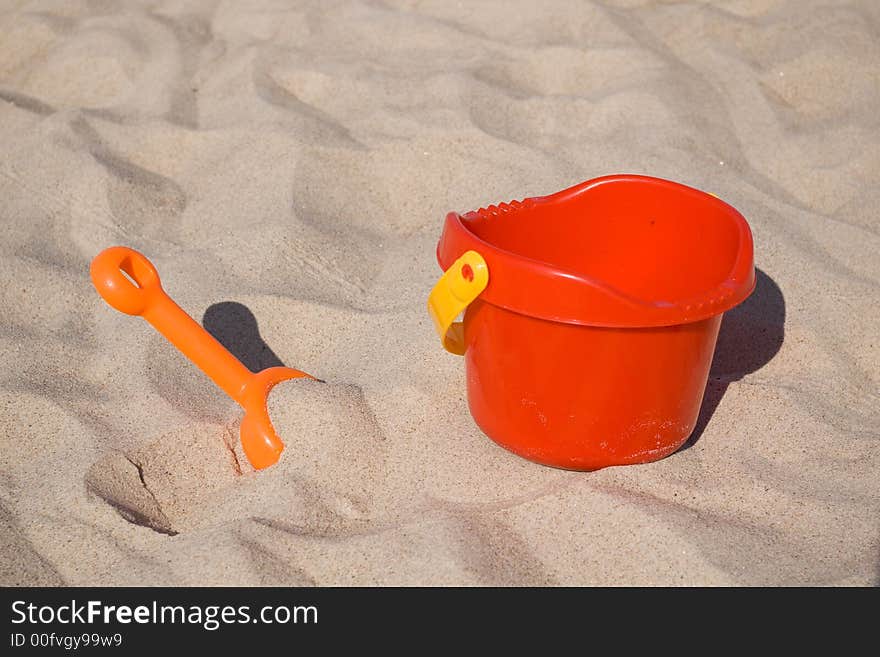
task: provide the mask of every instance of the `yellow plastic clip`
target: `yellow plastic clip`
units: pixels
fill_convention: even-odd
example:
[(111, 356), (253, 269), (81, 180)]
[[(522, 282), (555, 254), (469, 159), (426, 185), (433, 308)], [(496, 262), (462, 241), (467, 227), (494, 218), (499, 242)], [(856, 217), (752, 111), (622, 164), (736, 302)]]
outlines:
[(489, 278), (488, 268), (481, 254), (471, 250), (466, 252), (453, 263), (440, 278), (428, 297), (428, 311), (433, 320), (438, 334), (445, 349), (453, 354), (462, 355), (466, 352), (462, 322), (454, 322), (458, 316), (487, 286)]

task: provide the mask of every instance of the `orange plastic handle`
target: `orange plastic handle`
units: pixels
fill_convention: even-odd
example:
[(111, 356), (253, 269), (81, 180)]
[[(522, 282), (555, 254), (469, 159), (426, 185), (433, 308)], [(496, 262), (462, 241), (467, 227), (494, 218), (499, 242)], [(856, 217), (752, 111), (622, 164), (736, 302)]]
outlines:
[(275, 431), (268, 414), (267, 397), (272, 387), (282, 381), (303, 377), (312, 378), (309, 374), (287, 367), (271, 367), (254, 374), (172, 300), (163, 289), (156, 269), (148, 259), (136, 251), (126, 247), (116, 246), (105, 249), (93, 259), (91, 266), (91, 278), (99, 294), (112, 307), (124, 313), (142, 316), (244, 409), (245, 413), (240, 425), (240, 437), (243, 450), (251, 464), (259, 471), (278, 462), (285, 445)]
[(209, 333), (172, 300), (163, 289), (156, 269), (145, 256), (128, 247), (116, 246), (104, 250), (93, 259), (90, 270), (92, 281), (98, 292), (109, 305), (126, 314), (142, 316), (240, 405), (245, 406), (245, 391), (254, 375)]

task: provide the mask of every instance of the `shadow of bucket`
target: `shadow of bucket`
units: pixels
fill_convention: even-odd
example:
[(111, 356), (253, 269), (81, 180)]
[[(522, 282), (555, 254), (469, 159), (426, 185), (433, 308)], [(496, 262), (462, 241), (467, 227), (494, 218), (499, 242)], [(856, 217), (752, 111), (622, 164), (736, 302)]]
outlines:
[(713, 195), (670, 181), (643, 176), (615, 175), (591, 180), (549, 196), (505, 203), (465, 214), (448, 213), (436, 255), (445, 272), (429, 296), (428, 309), (445, 349), (465, 357), (468, 405), (476, 423), (495, 442), (524, 458), (555, 467), (584, 470), (659, 460), (680, 448), (695, 429), (722, 317), (750, 295), (755, 285), (752, 236), (746, 220), (733, 208)]
[(693, 432), (681, 449), (688, 449), (698, 441), (708, 425), (730, 384), (764, 367), (779, 351), (784, 341), (785, 323), (785, 300), (780, 288), (773, 279), (760, 269), (756, 267), (756, 285), (754, 291), (743, 303), (727, 312), (722, 322), (697, 424)]

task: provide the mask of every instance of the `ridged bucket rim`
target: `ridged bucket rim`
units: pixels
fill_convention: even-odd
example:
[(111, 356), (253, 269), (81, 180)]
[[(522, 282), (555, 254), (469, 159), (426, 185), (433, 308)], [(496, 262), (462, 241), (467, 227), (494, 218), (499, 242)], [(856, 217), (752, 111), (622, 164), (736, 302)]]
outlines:
[[(445, 270), (466, 251), (474, 250), (481, 254), (489, 268), (489, 283), (480, 296), (484, 301), (521, 314), (563, 323), (604, 327), (661, 327), (695, 322), (723, 313), (740, 303), (751, 294), (755, 286), (752, 233), (747, 222), (737, 210), (714, 195), (676, 182), (654, 177), (631, 174), (615, 174), (588, 180), (551, 195), (492, 205), (472, 212), (447, 214), (443, 231), (436, 250), (437, 263)], [(599, 186), (621, 182), (663, 186), (676, 192), (699, 196), (701, 202), (713, 205), (736, 226), (736, 255), (731, 269), (721, 282), (696, 295), (676, 300), (639, 299), (614, 288), (606, 282), (501, 248), (477, 236), (467, 227), (467, 218), (492, 217), (524, 210), (542, 203), (562, 203)], [(537, 286), (542, 290), (540, 295), (533, 294)]]

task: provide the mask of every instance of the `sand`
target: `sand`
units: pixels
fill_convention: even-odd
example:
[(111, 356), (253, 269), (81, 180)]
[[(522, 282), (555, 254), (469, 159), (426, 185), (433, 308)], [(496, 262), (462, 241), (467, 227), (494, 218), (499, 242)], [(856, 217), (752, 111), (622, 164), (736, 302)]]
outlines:
[[(880, 584), (880, 258), (880, 10), (873, 0), (831, 3), (795, 0), (544, 2), (267, 2), (7, 2), (0, 6), (0, 306), (0, 437), (0, 583), (91, 585), (570, 585), (865, 586)], [(713, 192), (742, 211), (754, 231), (758, 284), (753, 297), (725, 316), (698, 428), (686, 447), (658, 462), (578, 474), (534, 465), (496, 446), (476, 427), (466, 408), (463, 360), (443, 352), (425, 311), (426, 296), (440, 272), (433, 255), (445, 212), (554, 192), (595, 176), (623, 172), (660, 176)], [(87, 277), (90, 259), (113, 243), (136, 247), (154, 262), (169, 293), (254, 370), (284, 363), (323, 380), (282, 383), (270, 396), (270, 411), (287, 444), (280, 463), (265, 472), (253, 472), (237, 444), (241, 410), (141, 319), (120, 314), (101, 301)]]

